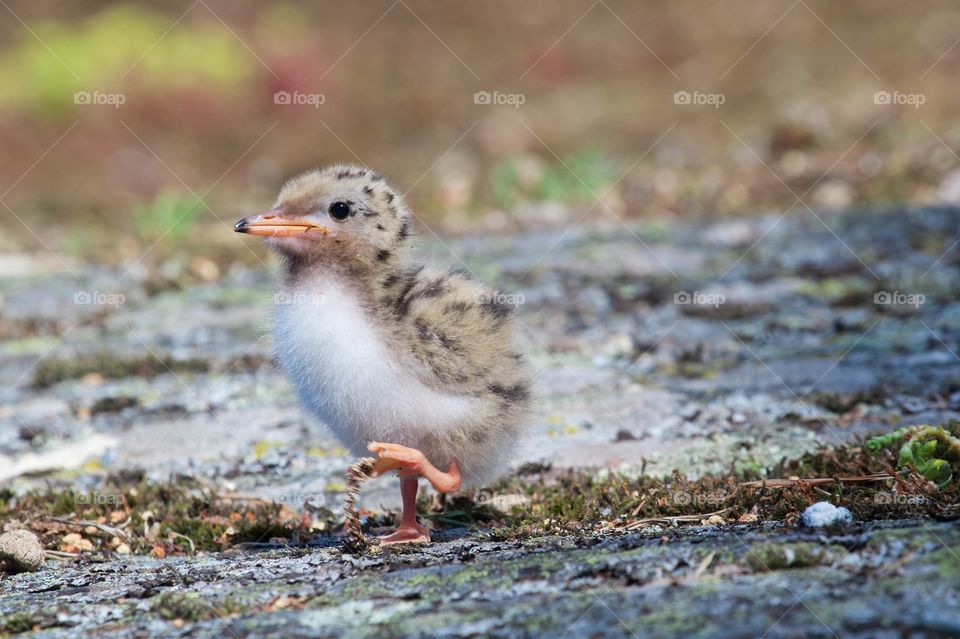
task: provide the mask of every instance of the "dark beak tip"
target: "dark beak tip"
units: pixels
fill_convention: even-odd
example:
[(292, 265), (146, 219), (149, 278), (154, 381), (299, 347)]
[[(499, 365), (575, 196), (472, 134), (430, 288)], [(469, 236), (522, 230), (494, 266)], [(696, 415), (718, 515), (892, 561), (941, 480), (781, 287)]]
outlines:
[(248, 223), (246, 219), (242, 219), (235, 223), (234, 230), (236, 232), (245, 233), (248, 229)]

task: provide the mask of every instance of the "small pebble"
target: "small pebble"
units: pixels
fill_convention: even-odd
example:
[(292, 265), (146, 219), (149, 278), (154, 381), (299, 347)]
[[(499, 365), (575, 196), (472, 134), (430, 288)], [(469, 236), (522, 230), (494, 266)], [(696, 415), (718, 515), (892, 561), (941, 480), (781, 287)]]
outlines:
[(828, 502), (817, 502), (806, 509), (802, 516), (802, 521), (805, 527), (818, 527), (829, 526), (839, 524), (849, 524), (853, 523), (853, 515), (846, 507), (837, 507)]
[(28, 530), (14, 530), (0, 535), (0, 561), (6, 569), (15, 572), (23, 571), (30, 572), (38, 570), (45, 558), (45, 552), (37, 536)]

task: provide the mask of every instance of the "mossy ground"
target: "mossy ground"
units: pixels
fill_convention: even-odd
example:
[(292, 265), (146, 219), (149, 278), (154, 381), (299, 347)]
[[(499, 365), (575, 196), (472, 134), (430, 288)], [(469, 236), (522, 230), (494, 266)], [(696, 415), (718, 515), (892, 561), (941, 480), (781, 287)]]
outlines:
[[(438, 504), (420, 500), (421, 513), (437, 527), (468, 527), (487, 539), (519, 539), (546, 534), (592, 532), (613, 529), (634, 530), (657, 524), (671, 526), (687, 524), (780, 521), (795, 525), (806, 506), (822, 500), (849, 508), (857, 521), (926, 517), (943, 520), (960, 516), (960, 482), (954, 480), (938, 486), (912, 468), (900, 465), (894, 449), (881, 448), (872, 452), (862, 443), (821, 450), (798, 459), (780, 461), (764, 478), (741, 466), (727, 473), (688, 480), (679, 471), (665, 478), (569, 469), (557, 472), (541, 467), (524, 469), (477, 494), (460, 494)], [(107, 477), (94, 492), (50, 488), (22, 495), (0, 492), (0, 519), (17, 521), (38, 533), (50, 549), (68, 532), (81, 532), (93, 543), (93, 552), (111, 554), (124, 542), (131, 552), (159, 556), (222, 550), (243, 542), (303, 543), (319, 535), (337, 531), (341, 524), (329, 509), (299, 514), (283, 504), (222, 496), (207, 485), (188, 480), (160, 483), (126, 475)], [(367, 526), (389, 525), (391, 514), (368, 515)], [(960, 423), (948, 423), (943, 432), (958, 435)]]
[(159, 358), (149, 353), (140, 354), (127, 357), (107, 352), (97, 352), (66, 358), (50, 358), (41, 360), (34, 368), (32, 382), (35, 387), (45, 388), (66, 380), (77, 379), (89, 374), (98, 374), (105, 378), (116, 379), (134, 376), (150, 378), (165, 372), (184, 373), (208, 372), (210, 368), (209, 362), (200, 358), (181, 360), (170, 358)]

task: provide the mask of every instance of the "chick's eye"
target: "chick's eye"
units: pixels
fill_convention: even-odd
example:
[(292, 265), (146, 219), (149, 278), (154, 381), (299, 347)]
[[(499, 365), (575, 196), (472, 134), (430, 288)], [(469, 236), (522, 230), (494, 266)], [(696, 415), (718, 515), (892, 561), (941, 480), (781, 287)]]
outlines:
[(338, 201), (331, 204), (329, 211), (330, 215), (336, 220), (341, 221), (345, 220), (350, 214), (350, 206), (345, 202)]

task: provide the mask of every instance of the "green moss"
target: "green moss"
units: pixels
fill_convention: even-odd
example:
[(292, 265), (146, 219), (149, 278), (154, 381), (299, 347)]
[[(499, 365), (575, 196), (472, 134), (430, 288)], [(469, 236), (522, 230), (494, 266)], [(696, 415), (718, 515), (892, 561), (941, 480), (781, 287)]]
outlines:
[(878, 387), (853, 393), (841, 393), (834, 391), (819, 391), (811, 393), (807, 396), (807, 400), (836, 414), (842, 415), (847, 413), (860, 403), (875, 404), (883, 404), (889, 394), (883, 389)]
[(62, 381), (79, 378), (92, 373), (96, 373), (112, 379), (134, 376), (151, 377), (171, 371), (175, 373), (192, 372), (207, 372), (211, 365), (205, 360), (196, 358), (181, 360), (161, 356), (159, 358), (149, 353), (130, 356), (121, 356), (108, 352), (101, 352), (80, 355), (70, 358), (51, 358), (42, 360), (34, 367), (32, 384), (36, 387), (43, 388), (51, 386)]
[(0, 621), (0, 636), (8, 636), (46, 627), (43, 617), (32, 611), (24, 611), (5, 616)]
[(183, 592), (167, 591), (151, 600), (151, 611), (164, 619), (173, 620), (178, 619), (189, 622), (194, 622), (237, 614), (249, 608), (252, 603), (231, 597), (216, 601), (212, 601), (196, 592)]
[(813, 281), (807, 280), (800, 283), (797, 288), (798, 293), (826, 301), (830, 304), (836, 306), (859, 306), (872, 302), (876, 287), (872, 282), (858, 277), (837, 278), (829, 277)]
[(444, 580), (437, 574), (430, 572), (420, 572), (412, 575), (404, 580), (405, 585), (418, 589), (435, 588), (442, 587)]
[(31, 355), (36, 355), (38, 356), (50, 351), (60, 340), (57, 336), (37, 336), (20, 339), (4, 341), (0, 346), (0, 352), (7, 356), (12, 357)]
[(49, 605), (38, 609), (20, 611), (0, 618), (0, 637), (7, 637), (37, 630), (59, 627), (66, 625), (58, 616), (59, 607), (55, 605)]
[(839, 546), (824, 547), (816, 543), (797, 543), (768, 543), (758, 544), (749, 549), (744, 558), (748, 566), (753, 570), (759, 572), (767, 572), (788, 569), (830, 565), (844, 555), (844, 549)]
[[(32, 529), (53, 544), (61, 531), (44, 523), (51, 516), (108, 521), (111, 514), (117, 511), (125, 512), (130, 521), (125, 529), (130, 537), (129, 544), (134, 552), (150, 553), (159, 543), (167, 554), (183, 554), (204, 550), (220, 550), (232, 544), (249, 541), (265, 541), (273, 537), (301, 539), (311, 535), (309, 528), (310, 520), (272, 503), (225, 501), (205, 486), (184, 479), (174, 483), (158, 483), (122, 476), (110, 476), (94, 491), (51, 489), (17, 496), (10, 491), (0, 491), (0, 521), (12, 517), (32, 519)], [(104, 540), (98, 537), (90, 537), (98, 549)], [(328, 527), (337, 525), (330, 515)], [(184, 535), (188, 540), (171, 534)]]
[(960, 544), (956, 544), (952, 547), (945, 545), (931, 553), (926, 560), (933, 565), (939, 577), (946, 583), (960, 583), (960, 548)]

